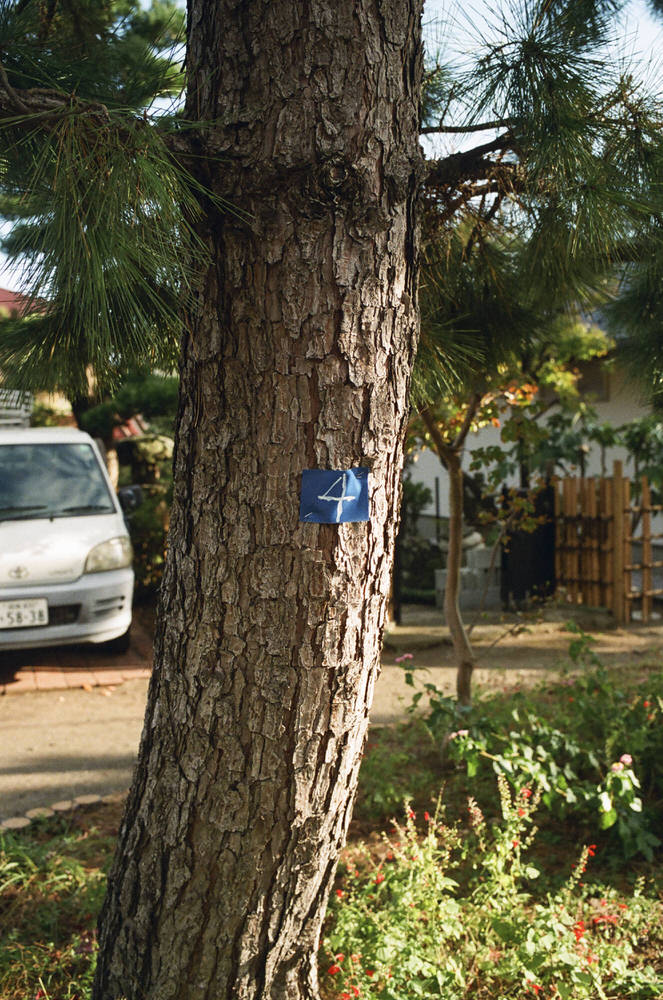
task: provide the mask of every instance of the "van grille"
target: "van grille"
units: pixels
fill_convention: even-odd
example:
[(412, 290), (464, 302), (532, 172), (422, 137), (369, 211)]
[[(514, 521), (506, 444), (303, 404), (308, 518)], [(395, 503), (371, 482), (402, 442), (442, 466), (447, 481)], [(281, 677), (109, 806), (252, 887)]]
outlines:
[(81, 607), (80, 603), (71, 605), (49, 606), (49, 625), (61, 625), (75, 623), (78, 619)]

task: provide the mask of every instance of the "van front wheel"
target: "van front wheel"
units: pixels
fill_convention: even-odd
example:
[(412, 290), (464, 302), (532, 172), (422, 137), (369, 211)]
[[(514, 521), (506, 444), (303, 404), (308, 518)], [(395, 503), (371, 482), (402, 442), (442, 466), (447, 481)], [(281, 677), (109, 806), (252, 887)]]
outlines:
[(128, 652), (130, 645), (131, 636), (130, 635), (130, 628), (128, 628), (126, 632), (119, 636), (103, 644), (105, 649), (110, 653), (121, 654)]

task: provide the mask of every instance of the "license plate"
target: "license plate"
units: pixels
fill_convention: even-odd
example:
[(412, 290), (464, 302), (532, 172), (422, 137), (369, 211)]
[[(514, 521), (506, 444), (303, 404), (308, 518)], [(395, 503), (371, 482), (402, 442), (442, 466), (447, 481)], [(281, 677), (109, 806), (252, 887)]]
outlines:
[(48, 625), (48, 603), (46, 599), (24, 599), (26, 600), (0, 601), (0, 628), (26, 628)]

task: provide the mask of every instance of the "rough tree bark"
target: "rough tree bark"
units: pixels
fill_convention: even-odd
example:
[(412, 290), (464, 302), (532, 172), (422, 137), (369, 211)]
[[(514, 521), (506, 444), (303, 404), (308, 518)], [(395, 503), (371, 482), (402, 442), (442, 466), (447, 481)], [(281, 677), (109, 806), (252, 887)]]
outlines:
[[(189, 0), (188, 117), (210, 122), (200, 137), (201, 177), (251, 218), (209, 211), (202, 234), (212, 250), (212, 264), (201, 278), (183, 341), (173, 511), (150, 694), (140, 751), (102, 916), (95, 1000), (221, 1000), (225, 998), (314, 998), (317, 994), (315, 956), (325, 906), (348, 825), (380, 653), (395, 529), (409, 378), (417, 338), (415, 202), (421, 172), (418, 133), (420, 0)], [(335, 526), (298, 523), (300, 477), (304, 468), (343, 469), (361, 465), (371, 469), (370, 522)]]

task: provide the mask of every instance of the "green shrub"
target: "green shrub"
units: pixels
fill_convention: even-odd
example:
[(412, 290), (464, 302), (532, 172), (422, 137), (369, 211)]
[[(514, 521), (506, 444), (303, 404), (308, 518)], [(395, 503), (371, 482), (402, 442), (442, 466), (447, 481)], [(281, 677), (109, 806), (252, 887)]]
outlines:
[(113, 428), (120, 425), (126, 420), (138, 414), (150, 421), (151, 428), (158, 433), (173, 434), (179, 387), (179, 379), (174, 376), (163, 376), (149, 373), (137, 375), (127, 378), (121, 387), (112, 398), (101, 402), (87, 410), (81, 417), (81, 428), (94, 437), (110, 440)]
[(469, 800), (469, 829), (446, 826), (438, 810), (435, 816), (424, 813), (417, 828), (415, 813), (408, 807), (404, 824), (394, 824), (391, 837), (385, 836), (376, 857), (363, 847), (342, 871), (320, 957), (324, 995), (345, 1000), (426, 1000), (439, 997), (445, 1000), (514, 1000), (530, 996), (563, 1000), (628, 997), (633, 1000), (662, 996), (663, 970), (650, 964), (648, 956), (661, 953), (661, 905), (647, 899), (640, 883), (628, 899), (601, 884), (592, 884), (585, 871), (591, 863), (595, 844), (579, 848), (573, 867), (570, 855), (564, 882), (554, 893), (539, 888), (539, 867), (529, 859), (536, 832), (533, 819), (539, 797), (529, 789), (516, 793), (499, 777), (501, 820), (490, 826), (474, 800)]
[(576, 634), (570, 645), (570, 656), (583, 673), (546, 692), (513, 695), (507, 699), (486, 699), (460, 715), (456, 703), (428, 683), (414, 698), (429, 697), (429, 711), (424, 720), (434, 742), (445, 752), (448, 761), (464, 764), (469, 781), (483, 781), (491, 771), (504, 776), (515, 789), (534, 784), (541, 790), (542, 804), (550, 817), (566, 824), (570, 821), (590, 829), (610, 831), (612, 845), (619, 845), (625, 857), (641, 854), (650, 861), (660, 841), (655, 831), (661, 829), (663, 813), (663, 674), (654, 675), (627, 689), (613, 672), (606, 671), (591, 650), (593, 640), (575, 626), (568, 626)]
[(160, 584), (164, 568), (172, 488), (172, 480), (169, 484), (144, 486), (144, 501), (129, 517), (129, 529), (134, 552), (134, 566), (136, 596), (140, 599), (146, 599), (155, 595)]

